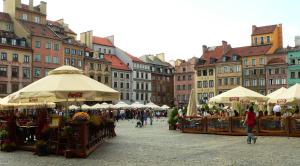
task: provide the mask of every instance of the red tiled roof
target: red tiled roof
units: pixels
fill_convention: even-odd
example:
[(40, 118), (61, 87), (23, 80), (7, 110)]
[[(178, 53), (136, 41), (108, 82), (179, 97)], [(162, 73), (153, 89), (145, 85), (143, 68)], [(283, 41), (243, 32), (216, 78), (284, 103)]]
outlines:
[(267, 53), (271, 47), (270, 45), (266, 45), (262, 46), (249, 46), (233, 48), (226, 54), (231, 55), (235, 54), (241, 56), (251, 56), (262, 55)]
[(46, 25), (40, 24), (35, 23), (21, 20), (18, 21), (28, 30), (29, 33), (30, 31), (31, 35), (43, 37), (55, 39), (61, 39), (51, 30)]
[(217, 46), (214, 48), (210, 47), (209, 50), (208, 50), (204, 53), (203, 54), (200, 59), (203, 60), (205, 60), (205, 64), (202, 65), (209, 65), (210, 63), (210, 58), (221, 59), (221, 58), (223, 55), (223, 46)]
[(265, 26), (259, 27), (253, 26), (252, 35), (257, 35), (264, 34), (273, 33), (277, 26), (278, 25), (268, 25), (270, 26)]
[(105, 60), (111, 62), (112, 64), (112, 66), (110, 66), (114, 69), (123, 70), (129, 70), (128, 66), (121, 61), (118, 57), (114, 55), (110, 55), (106, 54), (104, 57)]
[(8, 13), (6, 13), (0, 12), (0, 21), (11, 22), (12, 22), (12, 20)]
[(281, 58), (277, 57), (278, 58), (274, 58), (270, 60), (269, 60), (267, 64), (269, 65), (276, 64), (286, 64), (285, 60)]
[(107, 46), (111, 47), (115, 47), (107, 38), (97, 37), (93, 36), (93, 43), (96, 44)]
[(133, 62), (144, 63), (143, 61), (136, 57), (124, 51), (126, 55), (130, 58), (131, 58), (131, 59)]
[(78, 34), (76, 33), (68, 27), (67, 28), (63, 27), (64, 26), (57, 21), (55, 21), (47, 20), (48, 23), (53, 25), (59, 27), (63, 28), (65, 32), (70, 33), (76, 35)]

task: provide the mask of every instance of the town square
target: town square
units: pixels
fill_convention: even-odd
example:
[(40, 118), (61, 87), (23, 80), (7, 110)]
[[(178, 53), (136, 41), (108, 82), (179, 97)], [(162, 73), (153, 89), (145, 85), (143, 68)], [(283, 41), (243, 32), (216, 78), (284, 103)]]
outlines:
[(0, 166), (69, 165), (227, 165), (247, 165), (251, 166), (264, 165), (300, 165), (300, 33), (300, 25), (295, 19), (297, 2), (286, 2), (274, 1), (271, 7), (265, 8), (270, 4), (256, 0), (239, 2), (235, 1), (157, 0), (64, 1), (60, 0), (1, 0), (0, 5)]

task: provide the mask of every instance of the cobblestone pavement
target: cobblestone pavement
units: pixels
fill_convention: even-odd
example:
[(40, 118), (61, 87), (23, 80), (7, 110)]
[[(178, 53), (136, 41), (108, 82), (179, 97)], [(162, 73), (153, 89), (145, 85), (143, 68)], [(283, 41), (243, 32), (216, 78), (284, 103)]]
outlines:
[(34, 155), (30, 152), (19, 151), (11, 153), (6, 153), (0, 152), (0, 166), (12, 165), (25, 166), (30, 166), (41, 165), (39, 166), (78, 165), (83, 166), (110, 165), (114, 166), (121, 165), (169, 165), (167, 166), (179, 165), (252, 165), (256, 166), (263, 165), (300, 165), (300, 138), (274, 137), (259, 137), (256, 145), (247, 145), (245, 137), (212, 135), (184, 134), (177, 131), (169, 131), (166, 119), (155, 120), (153, 126), (147, 126), (143, 128), (135, 128), (135, 121), (122, 121), (117, 124), (117, 137), (107, 141), (86, 159), (66, 159), (61, 156), (55, 156), (39, 157)]

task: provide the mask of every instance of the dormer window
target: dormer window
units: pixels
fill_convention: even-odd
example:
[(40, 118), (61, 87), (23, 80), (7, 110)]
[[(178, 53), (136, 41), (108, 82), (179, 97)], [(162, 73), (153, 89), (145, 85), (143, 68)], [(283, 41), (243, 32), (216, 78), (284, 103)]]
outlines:
[(237, 55), (233, 55), (232, 58), (233, 61), (237, 61)]
[(26, 41), (22, 40), (20, 43), (22, 47), (25, 47), (26, 45)]
[(11, 24), (7, 24), (6, 26), (6, 30), (9, 31), (13, 30), (12, 29), (12, 25)]
[(267, 43), (270, 44), (271, 43), (270, 40), (270, 36), (267, 36)]
[(222, 58), (222, 62), (226, 62), (226, 56), (223, 56)]
[(255, 36), (254, 41), (255, 45), (259, 44), (258, 43), (258, 38), (256, 37)]
[(6, 38), (2, 38), (1, 41), (2, 44), (6, 44), (7, 40)]
[(22, 20), (27, 20), (28, 18), (27, 14), (23, 13), (22, 16)]
[(12, 38), (11, 43), (14, 47), (16, 45), (16, 41), (17, 40), (13, 39)]
[(264, 37), (261, 37), (260, 39), (260, 43), (263, 44), (264, 44)]

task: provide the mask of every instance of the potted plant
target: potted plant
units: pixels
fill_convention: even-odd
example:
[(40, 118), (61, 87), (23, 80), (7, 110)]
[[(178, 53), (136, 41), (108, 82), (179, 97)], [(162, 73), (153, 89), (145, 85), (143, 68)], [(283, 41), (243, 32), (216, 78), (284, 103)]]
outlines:
[(16, 148), (16, 144), (10, 140), (9, 139), (5, 139), (2, 143), (1, 148), (1, 150), (7, 152), (11, 152), (15, 150)]
[(8, 135), (8, 131), (3, 129), (1, 130), (0, 131), (0, 141), (2, 141), (6, 139)]
[(45, 156), (49, 154), (48, 145), (46, 141), (42, 140), (38, 140), (36, 144), (36, 154), (40, 156)]
[(77, 112), (77, 114), (76, 112), (72, 118), (73, 121), (78, 122), (85, 122), (90, 120), (90, 118), (89, 114), (88, 114), (85, 112)]
[(173, 109), (170, 115), (168, 120), (169, 126), (169, 130), (176, 130), (176, 125), (178, 121), (177, 114), (178, 116), (178, 110), (177, 109)]

